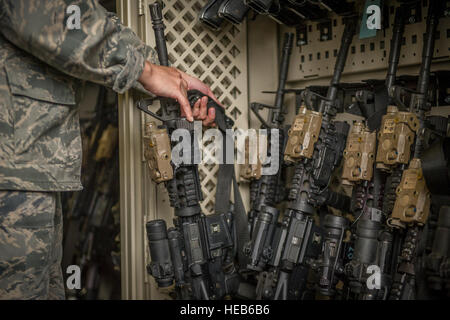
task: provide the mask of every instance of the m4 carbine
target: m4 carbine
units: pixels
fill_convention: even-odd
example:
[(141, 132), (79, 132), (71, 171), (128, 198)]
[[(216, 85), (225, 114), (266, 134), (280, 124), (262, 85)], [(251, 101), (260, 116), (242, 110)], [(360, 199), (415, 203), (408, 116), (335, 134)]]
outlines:
[[(323, 235), (314, 223), (313, 219), (314, 209), (326, 204), (339, 204), (346, 207), (350, 201), (341, 201), (342, 197), (328, 189), (331, 174), (340, 162), (349, 127), (345, 122), (332, 122), (337, 110), (335, 106), (339, 83), (355, 30), (355, 21), (348, 17), (335, 67), (335, 71), (326, 96), (322, 99), (318, 111), (312, 111), (302, 106), (289, 131), (289, 137), (285, 151), (285, 161), (294, 162), (294, 173), (288, 199), (287, 209), (284, 213), (283, 227), (278, 238), (279, 244), (275, 245), (276, 251), (275, 256), (280, 256), (276, 266), (279, 271), (277, 284), (274, 299), (287, 299), (288, 295), (290, 276), (295, 268), (299, 266), (306, 268), (309, 262), (321, 248)], [(295, 284), (290, 285), (302, 288), (302, 284)], [(336, 261), (334, 255), (327, 260)], [(332, 287), (332, 280), (327, 287)]]
[[(400, 182), (395, 192), (396, 196), (392, 212), (388, 224), (396, 229), (406, 230), (398, 260), (394, 281), (389, 298), (394, 300), (401, 299), (415, 299), (415, 274), (418, 246), (422, 233), (422, 228), (426, 224), (430, 210), (430, 202), (431, 198), (423, 174), (421, 157), (425, 143), (425, 112), (430, 110), (430, 106), (427, 100), (431, 64), (433, 56), (437, 27), (441, 13), (442, 1), (430, 0), (427, 19), (427, 29), (425, 34), (421, 66), (416, 91), (411, 96), (409, 109), (410, 117), (403, 122), (415, 128), (416, 136), (412, 135), (409, 140), (413, 151), (412, 158), (406, 170), (406, 165), (409, 159), (409, 150), (404, 159), (398, 159), (404, 164)], [(384, 128), (388, 128), (389, 115), (386, 115), (387, 120), (383, 119)]]
[[(387, 76), (384, 85), (376, 88), (373, 92), (362, 90), (357, 93), (358, 104), (365, 118), (365, 122), (355, 123), (349, 136), (344, 154), (343, 182), (353, 185), (352, 204), (351, 208), (355, 218), (353, 225), (354, 250), (352, 259), (345, 267), (345, 271), (348, 278), (349, 295), (357, 299), (371, 300), (376, 299), (386, 299), (391, 281), (391, 266), (390, 259), (392, 252), (392, 233), (384, 227), (386, 218), (382, 211), (383, 190), (385, 178), (381, 170), (375, 166), (375, 159), (377, 144), (377, 132), (380, 128), (382, 117), (386, 112), (388, 104), (393, 104), (393, 99), (388, 99), (388, 92), (394, 86), (398, 67), (405, 22), (405, 4), (396, 9)], [(375, 265), (379, 267), (381, 275), (379, 288), (368, 288), (367, 280), (371, 272), (368, 268)]]
[[(271, 154), (271, 161), (278, 162), (278, 168), (276, 174), (262, 174), (264, 169), (257, 158), (257, 165), (249, 164), (244, 165), (241, 169), (241, 177), (251, 180), (251, 209), (248, 216), (250, 227), (251, 240), (247, 245), (245, 249), (249, 257), (248, 269), (258, 271), (262, 271), (267, 263), (271, 259), (272, 251), (272, 239), (278, 219), (279, 213), (275, 206), (283, 200), (284, 196), (284, 167), (282, 154), (286, 139), (286, 130), (283, 125), (284, 119), (284, 90), (288, 72), (290, 55), (292, 51), (293, 41), (293, 33), (286, 33), (284, 37), (284, 42), (279, 75), (279, 82), (274, 106), (268, 106), (258, 103), (251, 103), (251, 109), (262, 123), (262, 128), (270, 130), (268, 133), (268, 141), (272, 141), (271, 135), (275, 133), (278, 144), (278, 154)], [(259, 113), (262, 108), (269, 108), (269, 112), (268, 121), (265, 121)]]
[[(161, 106), (159, 115), (148, 110), (147, 106), (152, 103), (153, 99), (139, 101), (138, 108), (162, 121), (163, 125), (158, 127), (153, 123), (149, 123), (146, 128), (145, 145), (145, 153), (150, 167), (152, 179), (158, 183), (164, 182), (169, 195), (170, 204), (175, 210), (174, 228), (167, 229), (164, 220), (149, 221), (146, 226), (151, 258), (151, 262), (148, 268), (149, 273), (154, 277), (159, 287), (169, 287), (175, 282), (178, 299), (220, 299), (238, 291), (239, 281), (234, 263), (235, 243), (240, 235), (235, 232), (235, 217), (232, 213), (222, 212), (206, 216), (202, 213), (200, 202), (203, 198), (199, 176), (198, 167), (193, 160), (196, 146), (193, 136), (194, 132), (194, 124), (181, 117), (179, 104), (172, 99), (160, 98)], [(191, 159), (176, 166), (171, 160), (171, 147), (170, 136), (176, 129), (183, 129), (188, 133), (191, 143)], [(162, 18), (161, 5), (156, 2), (150, 5), (151, 17), (156, 40), (156, 48), (161, 65), (168, 66), (168, 55), (164, 35), (164, 26)], [(215, 108), (217, 125), (222, 130), (232, 126), (232, 120), (225, 116), (224, 109), (208, 98), (207, 108)], [(188, 91), (188, 98), (191, 105), (204, 96), (200, 91)]]

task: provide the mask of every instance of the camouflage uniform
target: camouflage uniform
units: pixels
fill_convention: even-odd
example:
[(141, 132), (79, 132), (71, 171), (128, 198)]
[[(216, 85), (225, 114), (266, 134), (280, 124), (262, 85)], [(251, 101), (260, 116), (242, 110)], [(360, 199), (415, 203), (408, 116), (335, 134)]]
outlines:
[[(81, 190), (80, 176), (81, 164), (81, 141), (77, 105), (82, 95), (82, 81), (90, 81), (110, 87), (120, 94), (133, 87), (142, 89), (137, 80), (142, 72), (146, 59), (155, 62), (156, 52), (143, 43), (130, 29), (123, 26), (114, 15), (110, 14), (94, 0), (0, 0), (0, 299), (19, 298), (64, 298), (60, 268), (61, 224), (59, 197), (56, 192)], [(69, 5), (79, 5), (81, 16), (80, 29), (68, 30), (66, 22), (70, 15), (65, 11)]]
[(61, 270), (62, 244), (62, 214), (59, 193), (51, 192), (0, 191), (0, 298), (17, 299), (64, 299), (64, 289)]

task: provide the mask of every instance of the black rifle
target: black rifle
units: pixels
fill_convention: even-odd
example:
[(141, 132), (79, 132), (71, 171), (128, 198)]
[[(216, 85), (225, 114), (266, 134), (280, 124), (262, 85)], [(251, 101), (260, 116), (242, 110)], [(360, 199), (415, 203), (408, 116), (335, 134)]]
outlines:
[[(386, 218), (382, 213), (383, 188), (385, 180), (383, 173), (378, 169), (374, 162), (372, 179), (368, 181), (360, 181), (353, 186), (352, 203), (352, 212), (356, 218), (353, 224), (357, 228), (353, 230), (354, 250), (352, 261), (347, 264), (345, 270), (349, 280), (348, 284), (350, 295), (357, 299), (371, 300), (376, 299), (386, 299), (388, 295), (392, 272), (390, 259), (392, 252), (392, 233), (384, 227)], [(373, 91), (362, 90), (357, 93), (358, 103), (362, 113), (366, 119), (367, 126), (370, 131), (379, 131), (382, 117), (386, 112), (388, 104), (394, 104), (393, 98), (388, 98), (388, 93), (395, 84), (397, 70), (398, 66), (405, 23), (405, 4), (396, 9), (387, 76), (384, 85), (378, 87)], [(368, 269), (372, 264), (380, 267), (381, 279), (379, 288), (374, 287), (369, 289), (366, 283), (369, 276)]]
[(234, 24), (238, 24), (242, 22), (247, 14), (249, 8), (244, 2), (244, 0), (210, 0), (201, 11), (199, 15), (199, 20), (211, 29), (214, 30), (220, 30), (225, 20), (229, 21)]
[(245, 5), (244, 0), (225, 0), (221, 5), (218, 11), (218, 15), (229, 21), (234, 24), (238, 24), (242, 22), (246, 15), (249, 10), (249, 6)]
[[(258, 103), (251, 103), (251, 109), (262, 123), (262, 128), (271, 130), (268, 134), (268, 141), (271, 141), (272, 129), (277, 129), (276, 133), (279, 147), (278, 154), (271, 154), (272, 160), (278, 163), (278, 169), (276, 173), (270, 175), (264, 174), (258, 179), (251, 180), (251, 209), (248, 215), (249, 224), (252, 240), (247, 244), (246, 249), (250, 261), (247, 267), (252, 270), (258, 271), (262, 271), (267, 263), (271, 258), (271, 243), (273, 235), (278, 218), (278, 211), (275, 206), (284, 199), (284, 184), (283, 173), (284, 175), (283, 156), (282, 152), (284, 148), (286, 135), (286, 130), (283, 125), (285, 112), (284, 107), (284, 90), (288, 72), (290, 56), (292, 49), (294, 35), (291, 33), (286, 33), (284, 37), (283, 53), (282, 53), (278, 87), (274, 106), (269, 106)], [(269, 108), (269, 112), (268, 121), (265, 121), (259, 113), (262, 108)]]
[(222, 26), (224, 21), (223, 17), (220, 17), (218, 13), (219, 9), (221, 6), (225, 1), (226, 0), (210, 0), (203, 8), (199, 14), (199, 20), (211, 29), (214, 30), (219, 30)]
[(325, 1), (303, 0), (245, 0), (245, 4), (253, 9), (256, 13), (267, 15), (278, 23), (290, 26), (296, 26), (307, 20), (315, 20), (326, 19), (329, 11), (333, 11), (342, 16), (346, 16), (353, 12), (353, 4), (346, 1), (327, 0)]
[[(415, 285), (416, 265), (418, 245), (421, 238), (423, 227), (427, 220), (429, 209), (429, 195), (428, 190), (424, 189), (425, 196), (428, 200), (423, 209), (423, 216), (419, 218), (414, 215), (411, 220), (403, 211), (403, 216), (394, 216), (395, 212), (402, 211), (397, 209), (400, 185), (397, 189), (397, 198), (394, 204), (394, 210), (391, 219), (391, 225), (397, 229), (406, 229), (406, 231), (398, 258), (394, 280), (389, 299), (394, 300), (405, 300), (414, 299), (416, 294)], [(426, 128), (425, 123), (425, 112), (429, 110), (430, 106), (427, 100), (431, 65), (433, 57), (437, 26), (440, 19), (442, 2), (440, 1), (431, 0), (429, 4), (427, 20), (427, 29), (425, 35), (422, 56), (422, 62), (416, 90), (412, 95), (410, 101), (409, 111), (414, 113), (418, 120), (419, 126), (413, 147), (413, 159), (411, 160), (409, 169), (402, 172), (401, 185), (406, 179), (405, 175), (411, 169), (417, 169), (421, 171), (420, 157), (423, 151), (425, 132)], [(416, 212), (415, 206), (413, 211)]]
[[(344, 122), (333, 122), (332, 120), (336, 114), (336, 101), (339, 82), (344, 68), (348, 53), (355, 31), (355, 21), (350, 17), (347, 21), (335, 67), (335, 71), (332, 80), (328, 89), (326, 98), (321, 101), (318, 112), (314, 113), (302, 107), (298, 117), (305, 115), (306, 119), (300, 117), (300, 137), (304, 121), (311, 122), (321, 118), (317, 140), (313, 146), (314, 154), (308, 157), (302, 156), (295, 162), (294, 174), (288, 200), (287, 208), (284, 214), (283, 228), (280, 232), (280, 245), (275, 247), (282, 252), (279, 263), (279, 274), (274, 299), (287, 299), (289, 287), (290, 276), (295, 268), (299, 266), (306, 268), (312, 255), (321, 247), (322, 233), (314, 224), (313, 218), (314, 210), (330, 200), (328, 186), (332, 172), (340, 162), (349, 126)], [(297, 148), (294, 143), (294, 151), (302, 151), (303, 147)], [(325, 286), (331, 289), (333, 278), (331, 282)], [(296, 287), (301, 287), (301, 285), (292, 284)], [(296, 122), (290, 130), (296, 126)], [(334, 260), (333, 256), (328, 260)]]
[(262, 14), (267, 15), (278, 23), (283, 24), (289, 26), (295, 26), (301, 23), (305, 19), (305, 15), (303, 15), (301, 10), (297, 11), (291, 7), (294, 6), (287, 0), (246, 0), (245, 2), (247, 6), (248, 6), (255, 10), (255, 12)]
[[(194, 124), (181, 117), (179, 104), (174, 99), (160, 98), (161, 106), (159, 115), (149, 111), (147, 107), (154, 99), (141, 100), (138, 104), (139, 109), (163, 121), (163, 126), (159, 128), (166, 130), (170, 136), (174, 130), (181, 129), (187, 130), (191, 138), (191, 161), (175, 166), (172, 162), (173, 178), (164, 182), (169, 194), (170, 204), (175, 210), (174, 228), (167, 231), (165, 222), (161, 220), (150, 221), (146, 225), (151, 257), (151, 263), (148, 267), (148, 271), (155, 279), (160, 287), (170, 286), (175, 280), (179, 298), (208, 299), (220, 299), (236, 291), (239, 284), (233, 263), (234, 242), (233, 235), (235, 234), (231, 225), (234, 216), (224, 212), (206, 216), (201, 211), (200, 202), (203, 198), (199, 176), (198, 166), (194, 164), (193, 157), (196, 146), (193, 138), (194, 130)], [(168, 55), (164, 35), (164, 26), (160, 4), (156, 2), (150, 5), (150, 11), (156, 42), (156, 47), (159, 59), (161, 65), (168, 66)], [(208, 108), (215, 108), (218, 127), (224, 130), (232, 125), (232, 120), (225, 116), (224, 109), (208, 98)], [(201, 92), (195, 91), (188, 91), (188, 98), (191, 105), (204, 96)]]
[(256, 12), (260, 14), (268, 14), (268, 13), (272, 6), (273, 2), (273, 0), (244, 0), (244, 2), (247, 6), (251, 8)]

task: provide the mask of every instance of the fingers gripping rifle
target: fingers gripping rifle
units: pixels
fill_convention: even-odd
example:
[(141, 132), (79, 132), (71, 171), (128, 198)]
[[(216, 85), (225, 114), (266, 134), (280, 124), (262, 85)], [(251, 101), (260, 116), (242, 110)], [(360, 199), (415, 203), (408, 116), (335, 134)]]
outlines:
[[(271, 257), (272, 252), (271, 247), (271, 243), (278, 217), (278, 211), (274, 206), (283, 200), (284, 181), (283, 176), (284, 172), (283, 163), (282, 152), (285, 142), (285, 130), (283, 126), (284, 118), (284, 91), (288, 72), (289, 62), (293, 44), (293, 33), (285, 33), (279, 76), (279, 81), (274, 106), (268, 106), (258, 103), (251, 103), (251, 109), (262, 123), (262, 128), (267, 129), (277, 129), (268, 131), (268, 141), (272, 141), (271, 134), (277, 135), (279, 153), (271, 155), (273, 162), (273, 157), (277, 157), (278, 167), (276, 174), (262, 174), (263, 169), (260, 163), (255, 166), (248, 164), (244, 165), (241, 171), (241, 177), (251, 180), (251, 209), (248, 216), (250, 231), (252, 239), (245, 247), (246, 253), (249, 257), (249, 263), (247, 267), (252, 270), (262, 271)], [(265, 121), (258, 111), (264, 108), (269, 108), (269, 112), (268, 121)]]
[[(200, 203), (203, 199), (198, 168), (193, 159), (196, 146), (194, 135), (194, 124), (181, 117), (179, 104), (174, 99), (158, 98), (162, 105), (157, 115), (146, 108), (154, 99), (141, 100), (138, 104), (138, 108), (163, 122), (162, 126), (158, 127), (152, 122), (146, 127), (145, 154), (149, 164), (152, 178), (157, 183), (164, 182), (169, 195), (170, 204), (175, 210), (174, 228), (168, 230), (163, 220), (149, 221), (146, 226), (151, 258), (148, 270), (161, 288), (171, 286), (175, 280), (177, 298), (188, 299), (221, 299), (237, 288), (233, 257), (236, 234), (233, 223), (235, 218), (231, 212), (221, 212), (206, 216), (201, 211)], [(150, 5), (150, 12), (156, 40), (156, 48), (161, 65), (169, 66), (168, 55), (164, 35), (164, 27), (160, 3), (156, 2)], [(172, 161), (170, 136), (178, 129), (183, 129), (186, 134), (182, 137), (191, 142), (190, 158), (176, 165)], [(232, 126), (232, 120), (225, 116), (224, 109), (208, 98), (207, 108), (215, 108), (217, 125), (222, 131)], [(187, 93), (191, 106), (205, 95), (198, 91), (192, 90)], [(225, 266), (230, 267), (225, 272)], [(228, 201), (227, 206), (231, 208)]]
[[(291, 127), (285, 151), (285, 160), (294, 162), (295, 166), (291, 187), (288, 197), (289, 201), (283, 219), (283, 229), (280, 236), (282, 252), (278, 267), (280, 271), (274, 299), (287, 299), (290, 277), (295, 267), (303, 265), (306, 269), (311, 259), (315, 258), (322, 246), (322, 231), (315, 225), (312, 217), (315, 209), (324, 204), (327, 199), (324, 195), (327, 191), (331, 173), (336, 167), (340, 161), (349, 127), (346, 123), (334, 122), (332, 121), (336, 113), (336, 102), (339, 82), (344, 68), (348, 53), (355, 31), (355, 22), (348, 18), (342, 39), (341, 46), (336, 62), (334, 74), (328, 90), (326, 98), (321, 101), (318, 112), (309, 110), (302, 106)], [(333, 265), (336, 257), (332, 256), (328, 260)]]

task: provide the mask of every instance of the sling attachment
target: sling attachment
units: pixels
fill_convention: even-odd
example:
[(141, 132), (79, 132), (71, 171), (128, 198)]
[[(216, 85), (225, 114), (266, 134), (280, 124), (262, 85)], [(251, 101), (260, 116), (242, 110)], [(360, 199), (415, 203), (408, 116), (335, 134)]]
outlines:
[[(240, 270), (246, 269), (247, 263), (247, 258), (243, 252), (244, 245), (250, 241), (250, 237), (248, 229), (248, 221), (245, 208), (242, 199), (236, 177), (234, 164), (229, 164), (225, 163), (219, 165), (217, 180), (215, 202), (215, 214), (226, 214), (232, 210), (234, 223), (236, 232), (236, 239), (237, 253)], [(211, 99), (209, 98), (207, 108), (214, 107), (216, 111), (215, 122), (219, 130), (224, 134), (223, 145), (223, 160), (227, 159), (226, 154), (226, 146), (228, 140), (228, 145), (233, 145), (233, 141), (229, 141), (234, 137), (227, 134), (227, 129), (231, 129), (234, 123), (230, 118), (226, 116), (224, 108), (220, 107)], [(204, 96), (201, 92), (192, 90), (187, 93), (192, 106), (200, 98)], [(231, 187), (233, 184), (234, 205), (230, 206), (231, 202)]]

